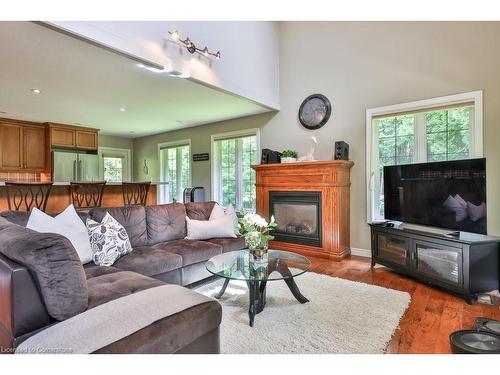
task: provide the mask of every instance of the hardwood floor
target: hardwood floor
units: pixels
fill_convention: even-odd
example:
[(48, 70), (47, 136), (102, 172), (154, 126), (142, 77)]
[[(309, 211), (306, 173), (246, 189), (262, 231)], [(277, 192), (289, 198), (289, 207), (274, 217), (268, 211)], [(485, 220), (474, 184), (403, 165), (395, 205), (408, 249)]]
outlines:
[(471, 328), (476, 317), (487, 317), (500, 320), (500, 299), (496, 299), (494, 306), (481, 304), (468, 305), (465, 301), (453, 295), (396, 273), (383, 266), (377, 265), (372, 269), (368, 258), (354, 257), (338, 262), (334, 262), (317, 258), (310, 258), (312, 262), (311, 271), (341, 278), (408, 292), (412, 299), (409, 307), (402, 318), (388, 349), (388, 353), (417, 353), (421, 354), (442, 353), (451, 353), (448, 338), (449, 334), (455, 330)]

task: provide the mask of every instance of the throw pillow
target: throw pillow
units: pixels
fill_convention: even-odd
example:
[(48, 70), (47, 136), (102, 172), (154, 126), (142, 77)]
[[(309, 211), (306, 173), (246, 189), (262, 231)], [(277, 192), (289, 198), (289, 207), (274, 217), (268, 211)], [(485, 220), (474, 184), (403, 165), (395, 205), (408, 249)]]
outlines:
[(77, 253), (69, 240), (59, 234), (49, 233), (41, 233), (15, 224), (9, 223), (4, 219), (0, 217), (0, 253), (12, 260), (24, 266), (29, 270), (38, 286), (45, 306), (50, 316), (55, 319), (61, 321), (72, 317), (86, 310), (88, 303), (88, 294), (87, 283), (84, 269)]
[(467, 206), (464, 206), (461, 202), (461, 201), (456, 199), (456, 198), (449, 195), (448, 197), (443, 204), (444, 207), (451, 211), (455, 213), (455, 218), (456, 222), (462, 221), (462, 220), (466, 219), (468, 215), (467, 210)]
[(216, 203), (213, 208), (210, 216), (209, 219), (210, 220), (218, 219), (225, 216), (229, 216), (232, 218), (235, 235), (239, 235), (238, 222), (238, 218), (235, 210), (233, 205), (229, 204), (225, 210), (217, 203)]
[(484, 202), (477, 206), (470, 202), (467, 202), (467, 211), (470, 218), (473, 222), (475, 222), (485, 217), (486, 217), (486, 206)]
[(128, 235), (124, 227), (118, 222), (107, 212), (100, 224), (99, 223), (88, 218), (86, 223), (92, 251), (94, 263), (99, 266), (111, 266), (118, 258), (131, 252), (132, 248)]
[(215, 238), (223, 238), (227, 237), (236, 238), (235, 232), (233, 226), (233, 218), (229, 215), (224, 215), (223, 217), (211, 220), (193, 220), (186, 216), (187, 228), (187, 234), (186, 239), (191, 240), (205, 240)]
[(92, 252), (86, 227), (78, 215), (73, 205), (69, 205), (62, 213), (54, 217), (48, 215), (36, 208), (33, 209), (29, 217), (26, 227), (40, 233), (54, 233), (59, 234), (67, 238), (71, 243), (75, 249), (82, 263), (85, 264), (92, 261)]

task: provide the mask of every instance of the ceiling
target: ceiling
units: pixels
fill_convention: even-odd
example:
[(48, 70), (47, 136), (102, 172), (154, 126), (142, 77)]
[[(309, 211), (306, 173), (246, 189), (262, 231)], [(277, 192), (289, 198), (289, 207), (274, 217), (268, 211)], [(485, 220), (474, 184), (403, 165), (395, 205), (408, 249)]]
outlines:
[[(28, 22), (0, 22), (0, 117), (4, 117), (41, 122), (49, 121), (98, 128), (105, 134), (133, 137), (143, 136), (270, 111), (267, 107), (230, 93), (220, 91), (183, 78), (173, 77), (138, 67), (136, 61), (40, 25)], [(42, 92), (37, 96), (31, 92), (34, 87)]]

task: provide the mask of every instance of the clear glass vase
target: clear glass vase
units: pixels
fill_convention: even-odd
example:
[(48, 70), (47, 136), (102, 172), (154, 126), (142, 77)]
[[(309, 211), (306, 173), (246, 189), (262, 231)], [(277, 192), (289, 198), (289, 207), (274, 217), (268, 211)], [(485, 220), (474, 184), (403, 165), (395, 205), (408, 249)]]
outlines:
[(262, 257), (267, 254), (268, 250), (268, 242), (266, 241), (263, 246), (252, 247), (251, 245), (249, 248), (249, 252), (255, 257)]

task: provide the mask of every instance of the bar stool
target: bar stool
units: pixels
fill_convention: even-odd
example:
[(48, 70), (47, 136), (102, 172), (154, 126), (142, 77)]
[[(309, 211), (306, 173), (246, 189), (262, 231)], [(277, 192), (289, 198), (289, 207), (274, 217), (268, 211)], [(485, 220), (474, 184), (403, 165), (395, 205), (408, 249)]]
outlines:
[(74, 207), (78, 210), (89, 210), (95, 207), (101, 207), (103, 195), (104, 188), (106, 184), (106, 181), (71, 181), (70, 184), (71, 196)]
[(9, 210), (20, 211), (31, 211), (31, 209), (36, 207), (42, 211), (45, 211), (53, 182), (39, 182), (5, 181), (7, 201)]
[(122, 185), (123, 198), (125, 206), (132, 205), (139, 205), (146, 206), (147, 198), (151, 182), (147, 181), (145, 182), (123, 182)]

